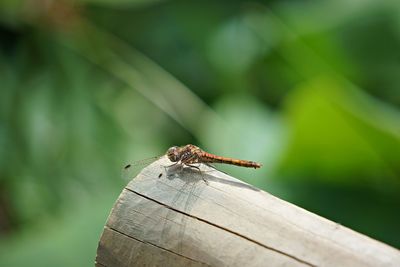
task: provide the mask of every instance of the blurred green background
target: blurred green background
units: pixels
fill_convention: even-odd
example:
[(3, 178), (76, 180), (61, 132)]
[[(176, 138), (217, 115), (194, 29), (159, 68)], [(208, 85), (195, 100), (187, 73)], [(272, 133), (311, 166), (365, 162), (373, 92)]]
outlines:
[(162, 154), (172, 145), (196, 144), (213, 153), (263, 162), (264, 167), (257, 171), (221, 165), (223, 170), (292, 203), (398, 248), (400, 241), (400, 1), (351, 1), (337, 0), (315, 1), (230, 1), (56, 0), (2, 0), (0, 5), (0, 266), (93, 266), (98, 241), (110, 209), (127, 181), (121, 178), (121, 169), (128, 162)]

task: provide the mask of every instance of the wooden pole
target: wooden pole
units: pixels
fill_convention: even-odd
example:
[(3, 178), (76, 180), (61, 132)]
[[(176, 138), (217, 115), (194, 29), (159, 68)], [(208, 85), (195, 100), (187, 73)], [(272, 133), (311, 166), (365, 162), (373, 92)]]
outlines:
[(163, 166), (171, 164), (165, 157), (145, 169), (127, 185), (119, 197), (110, 214), (99, 243), (96, 260), (96, 266), (118, 267), (129, 266), (353, 266), (400, 266), (400, 251), (396, 249), (286, 202), (230, 176), (206, 166), (201, 166), (202, 173), (190, 168), (169, 167), (167, 171)]

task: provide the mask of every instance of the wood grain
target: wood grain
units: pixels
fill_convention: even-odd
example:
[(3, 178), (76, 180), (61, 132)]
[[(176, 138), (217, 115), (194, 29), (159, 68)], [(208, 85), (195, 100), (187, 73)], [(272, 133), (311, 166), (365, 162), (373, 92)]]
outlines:
[[(112, 210), (99, 243), (95, 265), (111, 267), (118, 266), (400, 266), (400, 251), (293, 205), (221, 172), (202, 165), (202, 173), (190, 168), (171, 167), (167, 170), (163, 167), (171, 164), (166, 158), (162, 158), (145, 169), (126, 186)], [(204, 177), (209, 183), (203, 182)]]

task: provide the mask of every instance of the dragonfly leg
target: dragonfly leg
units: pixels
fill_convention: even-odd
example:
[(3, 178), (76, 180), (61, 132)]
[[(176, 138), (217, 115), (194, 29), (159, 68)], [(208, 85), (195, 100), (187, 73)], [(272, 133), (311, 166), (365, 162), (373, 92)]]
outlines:
[[(165, 172), (168, 174), (169, 170), (170, 168), (175, 166), (178, 165), (179, 167), (179, 172), (182, 171), (183, 168), (181, 167), (183, 167), (181, 162), (179, 161), (176, 162), (170, 165), (164, 166)], [(166, 175), (168, 176), (170, 175), (168, 175)]]
[(200, 168), (198, 168), (200, 167), (192, 164), (185, 164), (185, 165), (198, 170), (200, 172), (201, 172)]
[(200, 171), (202, 170), (198, 167), (200, 166), (196, 166), (191, 164), (185, 164), (185, 165), (190, 167), (193, 168), (197, 169), (201, 174), (202, 179), (207, 185), (209, 184), (207, 180), (205, 179), (203, 171)]
[(169, 168), (174, 166), (178, 164), (180, 162), (178, 161), (170, 165), (164, 166), (164, 168)]

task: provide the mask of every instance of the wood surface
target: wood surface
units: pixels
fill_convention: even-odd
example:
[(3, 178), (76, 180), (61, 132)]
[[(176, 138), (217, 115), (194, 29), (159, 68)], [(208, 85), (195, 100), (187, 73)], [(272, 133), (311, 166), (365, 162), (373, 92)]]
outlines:
[(355, 266), (400, 266), (400, 251), (275, 197), (224, 173), (203, 165), (201, 173), (192, 168), (164, 167), (172, 164), (166, 158), (162, 158), (146, 168), (126, 186), (114, 206), (108, 219), (99, 243), (95, 265), (100, 267), (147, 266)]

